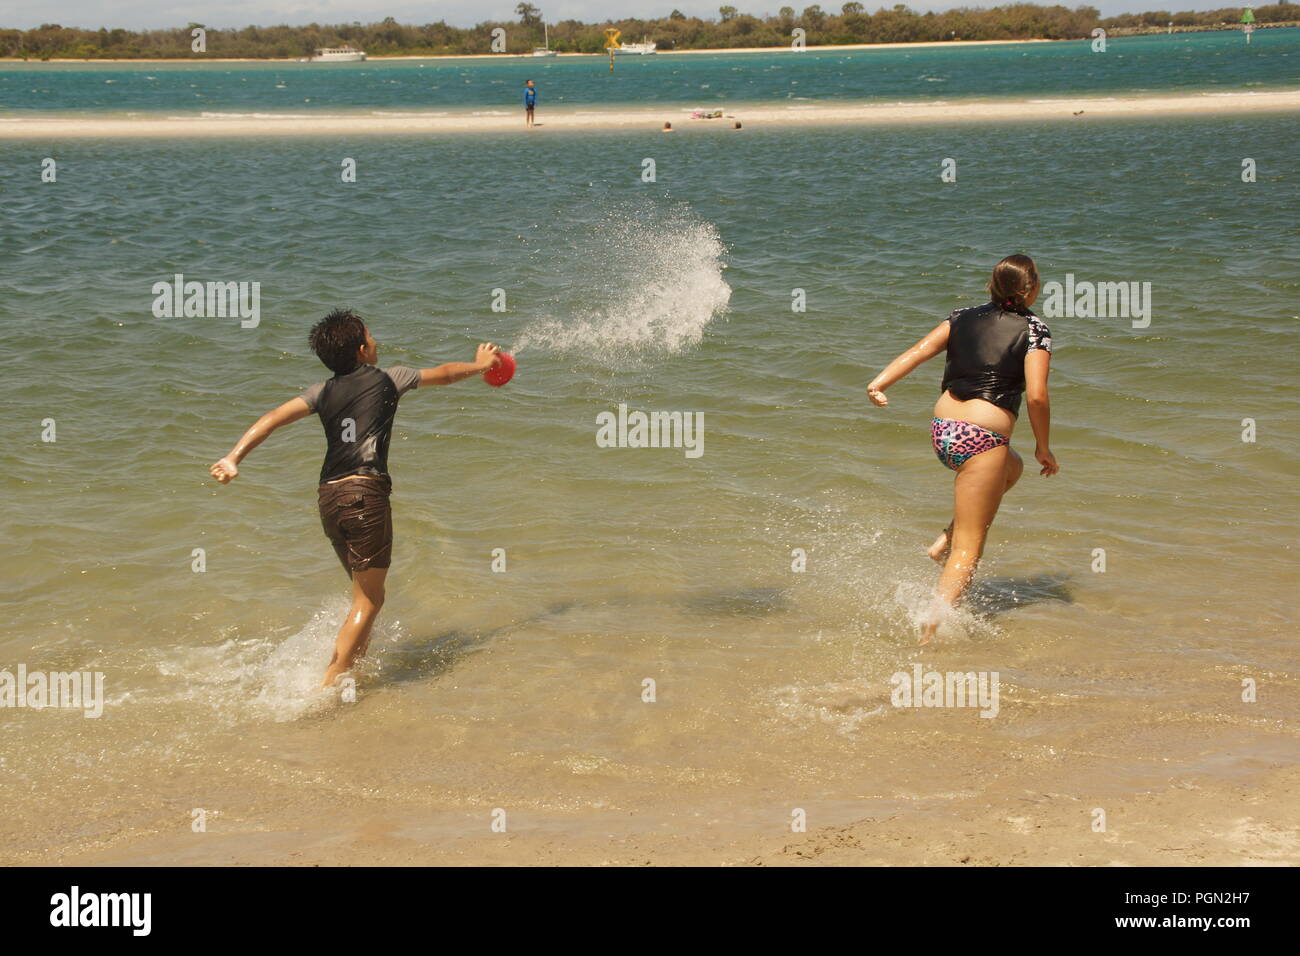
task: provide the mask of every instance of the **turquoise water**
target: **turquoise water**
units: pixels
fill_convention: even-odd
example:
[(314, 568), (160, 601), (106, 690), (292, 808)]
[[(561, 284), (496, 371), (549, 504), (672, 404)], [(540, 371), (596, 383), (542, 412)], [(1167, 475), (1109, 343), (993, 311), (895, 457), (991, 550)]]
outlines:
[[(859, 792), (917, 794), (955, 786), (906, 755), (955, 746), (975, 775), (1016, 754), (1022, 769), (1105, 752), (1088, 785), (1136, 780), (1159, 753), (1161, 774), (1239, 771), (1253, 760), (1295, 761), (1294, 540), (1300, 251), (1294, 117), (1261, 115), (1030, 125), (769, 129), (674, 138), (638, 132), (524, 136), (62, 142), (56, 184), (39, 183), (42, 142), (3, 143), (1, 413), (7, 426), (0, 668), (103, 670), (110, 702), (103, 720), (33, 711), (2, 711), (6, 858), (24, 860), (176, 827), (193, 806), (219, 805), (254, 830), (270, 808), (303, 825), (382, 795), (418, 807), (521, 806), (597, 819), (611, 807), (654, 816), (676, 800), (744, 807), (842, 801)], [(935, 573), (922, 550), (948, 519), (952, 480), (930, 452), (927, 425), (942, 369), (933, 363), (892, 389), (889, 410), (871, 409), (862, 390), (876, 371), (955, 308), (979, 302), (990, 265), (1012, 250), (1034, 254), (1045, 279), (1151, 282), (1152, 321), (1052, 318), (1055, 479), (1028, 475), (1002, 506), (970, 609), (923, 655), (911, 643)], [(313, 695), (344, 604), (345, 583), (319, 527), (313, 491), (324, 440), (312, 419), (275, 434), (224, 488), (205, 471), (258, 415), (326, 376), (304, 343), (311, 322), (338, 304), (367, 316), (385, 362), (425, 366), (466, 358), (486, 338), (516, 350), (520, 374), (501, 391), (474, 380), (405, 397), (394, 433), (396, 555), (361, 703), (330, 708)], [(890, 710), (887, 677), (912, 663), (1003, 673), (1007, 719), (962, 721)], [(596, 447), (596, 415), (618, 407), (704, 413), (705, 454)], [(152, 316), (152, 285), (179, 271), (189, 278), (261, 282), (261, 322)], [(1238, 700), (1245, 676), (1269, 688), (1249, 711)], [(656, 710), (639, 699), (647, 676), (661, 689)], [(939, 182), (942, 158), (958, 160), (958, 183)], [(339, 181), (342, 158), (357, 159), (357, 183)], [(1258, 182), (1240, 181), (1242, 157), (1257, 161)], [(640, 181), (644, 158), (656, 159), (657, 182)], [(792, 289), (806, 290), (807, 312), (791, 311)], [(507, 312), (492, 312), (493, 289), (505, 289)]]
[(77, 111), (183, 114), (373, 112), (517, 110), (525, 78), (537, 80), (542, 108), (627, 104), (729, 105), (780, 102), (793, 106), (837, 101), (868, 102), (969, 97), (1051, 97), (1181, 90), (1231, 92), (1296, 87), (1300, 82), (1300, 29), (1259, 30), (1249, 46), (1239, 32), (1184, 34), (1111, 39), (1106, 53), (1093, 53), (1088, 41), (856, 51), (706, 55), (663, 55), (620, 59), (612, 75), (602, 58), (375, 61), (353, 64), (261, 63), (161, 64), (7, 64), (0, 66), (0, 116)]

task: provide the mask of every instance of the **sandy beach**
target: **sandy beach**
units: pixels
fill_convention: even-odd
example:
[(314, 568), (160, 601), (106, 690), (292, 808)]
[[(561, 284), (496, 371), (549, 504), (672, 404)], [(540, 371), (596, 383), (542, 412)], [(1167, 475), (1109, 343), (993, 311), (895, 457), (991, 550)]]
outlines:
[[(212, 865), (295, 866), (437, 865), (932, 866), (1294, 866), (1300, 863), (1300, 833), (1288, 795), (1300, 787), (1300, 770), (1277, 763), (1238, 779), (1158, 776), (1125, 791), (1107, 786), (1090, 793), (1080, 792), (1079, 779), (1095, 779), (1074, 759), (1067, 764), (1004, 774), (989, 765), (952, 792), (952, 775), (937, 764), (915, 767), (919, 792), (885, 786), (851, 804), (808, 810), (807, 832), (792, 832), (788, 812), (688, 801), (650, 811), (611, 807), (602, 812), (512, 812), (506, 833), (492, 832), (488, 805), (478, 813), (416, 805), (372, 792), (321, 804), (317, 821), (307, 826), (291, 799), (281, 807), (229, 808), (202, 834), (176, 824), (185, 814), (160, 813), (151, 824), (102, 834), (98, 840), (39, 854), (4, 853), (5, 864), (100, 866)], [(1093, 829), (1096, 809), (1105, 812), (1105, 831)], [(974, 776), (997, 781), (988, 786), (974, 784)]]
[[(678, 132), (729, 129), (736, 118), (748, 128), (852, 124), (877, 125), (908, 123), (997, 122), (1016, 120), (1052, 120), (1293, 111), (1300, 110), (1300, 89), (1243, 93), (1190, 94), (1134, 97), (1083, 97), (1066, 99), (913, 101), (884, 104), (805, 106), (720, 106), (706, 102), (645, 109), (540, 110), (538, 128), (530, 132), (523, 125), (521, 111), (446, 112), (412, 113), (400, 116), (357, 114), (308, 115), (260, 113), (250, 114), (89, 116), (49, 118), (6, 117), (0, 120), (0, 139), (39, 138), (94, 138), (232, 136), (274, 135), (283, 136), (445, 134), (516, 132), (535, 136), (555, 131), (652, 130), (670, 120)], [(692, 109), (724, 109), (724, 117), (711, 120), (690, 120)]]

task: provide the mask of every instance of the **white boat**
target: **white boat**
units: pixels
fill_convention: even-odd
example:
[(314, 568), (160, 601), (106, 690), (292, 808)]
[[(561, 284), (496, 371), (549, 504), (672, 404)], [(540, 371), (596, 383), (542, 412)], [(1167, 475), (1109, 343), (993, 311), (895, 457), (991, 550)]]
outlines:
[(367, 53), (348, 47), (339, 48), (317, 48), (311, 62), (349, 62), (364, 61)]
[(646, 55), (656, 53), (657, 43), (644, 41), (640, 43), (626, 43), (622, 44), (613, 50), (614, 54), (619, 55)]
[(532, 52), (532, 56), (537, 57), (552, 57), (557, 55), (557, 52), (549, 49), (549, 33), (547, 25), (544, 24), (544, 46), (540, 48), (533, 48)]

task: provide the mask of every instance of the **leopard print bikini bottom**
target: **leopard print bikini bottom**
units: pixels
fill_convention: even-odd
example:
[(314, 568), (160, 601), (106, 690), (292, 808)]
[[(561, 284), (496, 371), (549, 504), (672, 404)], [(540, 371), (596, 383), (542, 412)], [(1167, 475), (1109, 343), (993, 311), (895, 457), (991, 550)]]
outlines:
[(971, 458), (983, 452), (1009, 444), (1009, 437), (969, 422), (946, 419), (932, 418), (932, 440), (934, 449), (940, 461), (954, 471)]

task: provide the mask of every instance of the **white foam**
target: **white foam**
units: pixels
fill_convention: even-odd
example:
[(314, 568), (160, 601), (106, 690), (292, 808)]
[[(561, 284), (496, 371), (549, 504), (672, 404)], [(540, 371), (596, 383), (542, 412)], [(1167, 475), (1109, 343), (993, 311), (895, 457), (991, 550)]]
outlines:
[(1219, 92), (1215, 91), (1203, 92), (1199, 95), (1210, 97), (1258, 96), (1276, 96), (1280, 95), (1285, 96), (1293, 95), (1297, 90), (1270, 90), (1268, 91), (1251, 91), (1245, 92), (1237, 91)]
[(774, 703), (779, 713), (798, 724), (820, 723), (825, 724), (844, 736), (854, 736), (880, 719), (889, 716), (892, 711), (889, 700), (887, 681), (858, 678), (810, 686), (793, 685), (779, 688), (774, 691)]
[[(299, 120), (316, 118), (307, 114), (240, 113), (234, 113), (203, 111), (199, 115), (200, 119), (221, 120), (243, 120), (247, 119), (270, 120)], [(170, 120), (190, 121), (194, 116), (181, 115), (173, 115), (166, 118)]]
[[(319, 687), (339, 628), (349, 606), (345, 597), (324, 601), (301, 628), (286, 638), (256, 637), (228, 639), (221, 644), (171, 649), (156, 662), (157, 669), (177, 689), (157, 702), (199, 704), (220, 714), (223, 723), (236, 724), (248, 721), (290, 721), (325, 712), (338, 704), (340, 693)], [(371, 661), (361, 663), (360, 672), (379, 669), (374, 659), (382, 654), (382, 646), (402, 629), (399, 622), (380, 622), (376, 624), (371, 643)]]
[(573, 261), (562, 267), (575, 286), (589, 290), (592, 306), (564, 318), (543, 318), (526, 326), (515, 348), (517, 352), (533, 346), (558, 352), (585, 352), (615, 363), (632, 355), (676, 355), (700, 343), (707, 325), (727, 308), (732, 289), (722, 278), (724, 247), (715, 226), (680, 206), (662, 207), (650, 203), (609, 214), (572, 246)]
[(918, 634), (935, 616), (939, 619), (939, 626), (934, 639), (941, 643), (958, 642), (987, 637), (996, 632), (996, 625), (992, 622), (981, 618), (968, 601), (953, 607), (935, 596), (934, 587), (910, 581), (901, 581), (896, 584), (894, 599)]

